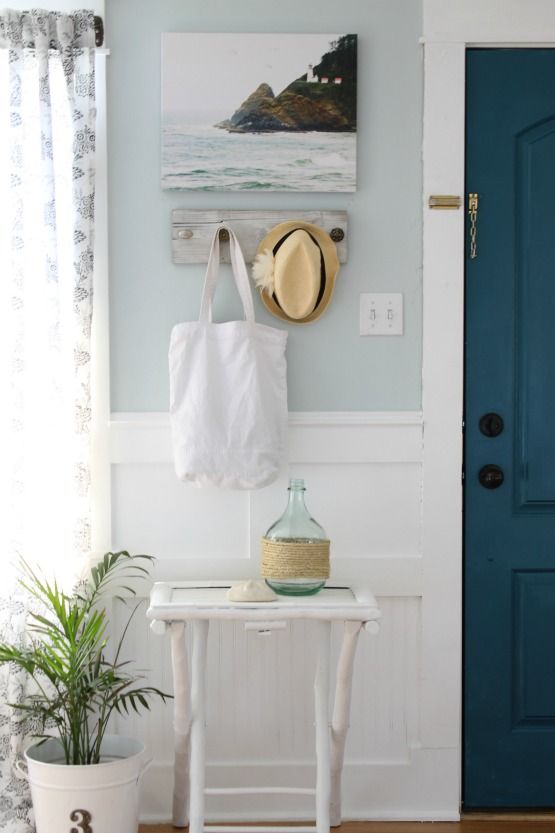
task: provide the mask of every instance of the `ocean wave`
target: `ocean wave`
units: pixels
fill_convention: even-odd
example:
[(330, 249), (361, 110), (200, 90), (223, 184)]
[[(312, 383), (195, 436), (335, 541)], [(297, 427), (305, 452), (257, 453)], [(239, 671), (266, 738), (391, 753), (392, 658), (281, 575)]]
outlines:
[(321, 153), (316, 156), (314, 163), (318, 165), (318, 167), (325, 167), (333, 169), (337, 167), (341, 168), (345, 166), (346, 162), (345, 156), (338, 152), (333, 153)]
[(225, 131), (205, 127), (183, 128), (178, 131), (172, 126), (171, 132), (165, 131), (162, 138), (162, 186), (169, 188), (183, 188), (189, 190), (255, 190), (313, 192), (338, 191), (354, 191), (356, 184), (356, 134), (315, 133), (229, 134)]
[[(239, 185), (239, 190), (271, 190), (276, 188), (276, 183), (271, 181), (265, 182), (251, 181), (249, 182), (244, 182)], [(291, 186), (284, 182), (280, 183), (280, 190), (294, 190)]]

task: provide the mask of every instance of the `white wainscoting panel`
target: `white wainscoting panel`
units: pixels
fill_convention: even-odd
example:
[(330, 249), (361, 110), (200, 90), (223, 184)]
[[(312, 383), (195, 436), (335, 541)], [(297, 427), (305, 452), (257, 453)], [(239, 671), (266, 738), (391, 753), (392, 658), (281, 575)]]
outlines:
[[(290, 469), (292, 476), (304, 477), (307, 486), (306, 503), (317, 520), (322, 523), (332, 543), (332, 560), (367, 558), (375, 556), (412, 556), (420, 554), (420, 526), (421, 510), (419, 497), (421, 480), (420, 464), (415, 463), (355, 462), (307, 463), (292, 463)], [(285, 507), (288, 481), (285, 475), (270, 486), (252, 494), (251, 550), (258, 557), (260, 537), (277, 518)]]
[[(332, 579), (336, 581), (364, 580), (378, 596), (384, 617), (378, 637), (361, 636), (355, 669), (351, 723), (344, 776), (344, 818), (455, 818), (452, 789), (458, 764), (451, 748), (422, 749), (423, 704), (421, 700), (423, 596), (422, 511), (421, 501), (423, 425), (420, 413), (290, 414), (289, 465), (273, 485), (252, 493), (197, 488), (178, 482), (173, 471), (169, 425), (167, 414), (114, 414), (111, 425), (112, 495), (112, 547), (157, 555), (155, 578), (239, 578), (258, 575), (259, 539), (285, 506), (288, 475), (306, 478), (308, 505), (332, 540)], [(242, 629), (239, 623), (223, 623), (211, 626), (208, 659), (208, 778), (211, 785), (279, 784), (312, 785), (315, 773), (312, 686), (314, 644), (311, 625), (300, 622), (265, 639)], [(171, 704), (154, 704), (150, 714), (121, 721), (120, 730), (143, 736), (154, 756), (154, 764), (144, 781), (142, 818), (153, 821), (170, 819), (173, 745)], [(267, 796), (256, 798), (209, 798), (208, 815), (214, 820), (312, 818), (315, 810), (307, 798)], [(145, 619), (139, 614), (130, 629), (126, 655), (135, 659), (153, 684), (172, 691), (168, 638), (152, 636)], [(121, 629), (125, 613), (115, 601), (114, 622)], [(333, 650), (336, 657), (342, 629), (334, 625)]]
[[(156, 578), (186, 578), (249, 577), (258, 575), (260, 538), (286, 507), (288, 476), (304, 477), (307, 483), (307, 504), (332, 539), (332, 578), (347, 581), (357, 576), (363, 558), (374, 576), (373, 590), (404, 594), (421, 593), (421, 489), (422, 421), (419, 413), (358, 413), (290, 414), (289, 463), (275, 482), (264, 489), (253, 492), (228, 491), (210, 487), (201, 489), (178, 481), (173, 470), (168, 414), (114, 414), (111, 425), (112, 497), (112, 546), (150, 553), (158, 558)], [(392, 587), (390, 578), (395, 573), (400, 583)]]
[(210, 487), (200, 489), (178, 481), (170, 462), (131, 462), (112, 467), (112, 528), (114, 545), (136, 552), (145, 552), (160, 558), (181, 560), (189, 558), (219, 559), (224, 558), (248, 559), (250, 545), (249, 494)]

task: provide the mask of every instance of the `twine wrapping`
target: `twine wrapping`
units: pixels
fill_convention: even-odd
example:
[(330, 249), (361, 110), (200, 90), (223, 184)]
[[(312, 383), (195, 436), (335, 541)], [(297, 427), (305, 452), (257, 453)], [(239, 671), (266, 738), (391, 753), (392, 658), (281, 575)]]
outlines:
[(324, 540), (316, 542), (280, 540), (261, 539), (261, 575), (265, 578), (283, 579), (292, 578), (328, 578), (330, 573), (330, 540)]

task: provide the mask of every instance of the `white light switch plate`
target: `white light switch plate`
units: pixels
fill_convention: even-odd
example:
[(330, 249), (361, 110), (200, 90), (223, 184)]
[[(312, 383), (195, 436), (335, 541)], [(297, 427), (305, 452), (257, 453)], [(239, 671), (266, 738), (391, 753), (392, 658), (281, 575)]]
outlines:
[(360, 335), (403, 335), (403, 293), (361, 293), (360, 298)]

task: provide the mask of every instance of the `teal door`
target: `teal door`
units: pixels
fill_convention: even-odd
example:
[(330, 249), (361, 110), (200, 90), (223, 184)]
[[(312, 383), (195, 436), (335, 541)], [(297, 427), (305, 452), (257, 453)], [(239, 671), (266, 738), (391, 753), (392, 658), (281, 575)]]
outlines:
[(467, 61), (467, 192), (478, 194), (475, 252), (471, 252), (473, 231), (469, 222), (466, 244), (465, 539), (464, 802), (466, 807), (555, 807), (555, 51), (547, 49), (469, 50)]

